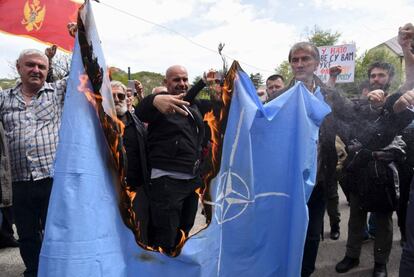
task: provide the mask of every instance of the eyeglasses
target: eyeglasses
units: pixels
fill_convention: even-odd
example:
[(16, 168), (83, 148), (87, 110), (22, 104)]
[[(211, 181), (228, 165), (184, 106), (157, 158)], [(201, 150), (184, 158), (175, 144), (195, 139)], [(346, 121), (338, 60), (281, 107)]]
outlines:
[(120, 93), (113, 93), (113, 97), (117, 96), (117, 99), (122, 101), (126, 99), (126, 94)]

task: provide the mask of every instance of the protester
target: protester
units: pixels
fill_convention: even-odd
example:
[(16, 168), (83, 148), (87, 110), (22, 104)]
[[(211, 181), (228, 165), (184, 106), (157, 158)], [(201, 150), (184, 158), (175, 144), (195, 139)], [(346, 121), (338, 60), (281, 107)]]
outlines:
[(152, 90), (151, 94), (166, 93), (167, 93), (167, 88), (164, 86), (157, 86), (159, 87), (154, 87)]
[[(341, 215), (338, 208), (339, 202), (338, 186), (339, 178), (341, 174), (338, 170), (338, 164), (342, 171), (342, 164), (346, 157), (346, 151), (345, 146), (339, 136), (336, 136), (335, 141), (335, 147), (338, 157), (338, 162), (335, 172), (335, 178), (329, 186), (327, 186), (326, 193), (326, 210), (329, 217), (330, 225), (330, 238), (333, 240), (338, 240), (340, 236), (340, 217)], [(337, 77), (341, 72), (343, 68), (340, 66), (334, 66), (329, 68), (329, 77), (328, 81), (326, 85), (331, 88), (335, 88)]]
[(126, 100), (128, 111), (131, 111), (129, 112), (134, 113), (135, 109), (133, 104), (135, 100), (135, 96), (133, 90), (129, 88), (127, 88), (126, 93)]
[[(405, 143), (397, 134), (406, 127), (413, 117), (408, 110), (396, 114), (397, 109), (392, 109), (393, 105), (401, 102), (404, 97), (397, 93), (386, 98), (394, 72), (392, 65), (382, 62), (374, 62), (368, 70), (371, 91), (368, 94), (369, 108), (365, 109), (370, 113), (359, 113), (359, 122), (366, 122), (354, 130), (354, 134), (351, 135), (352, 143), (348, 144), (349, 156), (347, 167), (347, 180), (351, 184), (350, 203), (351, 209), (350, 214), (347, 247), (345, 258), (336, 265), (336, 271), (340, 273), (346, 272), (359, 264), (359, 259), (363, 237), (363, 232), (366, 222), (367, 212), (375, 212), (376, 235), (374, 246), (374, 267), (373, 276), (387, 276), (387, 264), (392, 244), (392, 214), (396, 207), (396, 203), (399, 181), (396, 164), (403, 160)], [(406, 51), (406, 83), (402, 86), (401, 91), (413, 80), (413, 75), (414, 58), (412, 53)], [(368, 131), (373, 128), (373, 132)]]
[[(409, 200), (407, 209), (405, 233), (406, 237), (401, 258), (399, 277), (406, 277), (411, 276), (414, 271), (414, 195), (414, 177), (411, 182)], [(399, 29), (399, 42), (402, 48), (404, 55), (405, 63), (414, 63), (414, 26), (410, 23), (409, 23)], [(414, 105), (414, 86), (412, 82), (405, 87), (412, 89), (407, 92), (394, 104), (393, 108), (395, 112), (403, 112), (408, 109), (412, 109)], [(414, 82), (414, 78), (410, 81)]]
[(257, 88), (257, 94), (261, 102), (264, 103), (267, 101), (268, 96), (266, 90), (266, 88), (262, 86), (261, 86)]
[[(148, 122), (148, 134), (149, 162), (151, 166), (151, 184), (149, 190), (151, 221), (151, 227), (150, 242), (156, 247), (160, 247), (163, 252), (169, 255), (174, 255), (175, 248), (183, 236), (188, 236), (190, 230), (193, 226), (198, 204), (198, 197), (195, 190), (202, 185), (199, 173), (201, 154), (201, 143), (204, 136), (204, 129), (203, 120), (196, 105), (185, 106), (186, 102), (181, 100), (189, 88), (187, 70), (182, 66), (176, 65), (168, 68), (164, 82), (168, 92), (167, 94), (152, 94), (143, 99), (136, 109), (137, 116), (144, 122)], [(160, 106), (156, 99), (162, 95), (167, 95), (172, 98), (176, 99), (177, 103), (168, 105)], [(169, 114), (160, 114), (165, 111)]]
[(273, 74), (267, 78), (266, 83), (267, 102), (270, 101), (280, 95), (281, 93), (285, 87), (284, 80), (283, 76), (282, 76), (278, 74)]
[(136, 192), (133, 204), (135, 214), (135, 218), (138, 223), (140, 239), (141, 243), (148, 245), (148, 232), (149, 210), (148, 198), (145, 191), (148, 187), (149, 179), (149, 168), (147, 161), (146, 131), (143, 124), (128, 108), (127, 88), (120, 81), (111, 81), (112, 94), (115, 106), (116, 113), (118, 117), (123, 123), (125, 127), (123, 135), (123, 145), (124, 145), (127, 157), (127, 169), (126, 180), (132, 191)]
[(0, 206), (1, 210), (0, 217), (0, 228), (1, 226), (0, 235), (0, 248), (11, 247), (18, 247), (18, 244), (13, 235), (12, 222), (12, 212), (11, 208), (12, 202), (12, 187), (10, 165), (10, 160), (8, 149), (8, 145), (2, 123), (0, 121)]
[[(315, 263), (320, 240), (321, 233), (323, 228), (323, 217), (326, 205), (325, 191), (327, 186), (335, 181), (334, 177), (337, 161), (337, 155), (335, 147), (336, 128), (332, 115), (328, 115), (324, 120), (320, 128), (318, 155), (318, 170), (316, 184), (308, 201), (309, 220), (303, 255), (302, 268), (302, 276), (310, 276), (315, 269)], [(333, 92), (314, 74), (319, 64), (319, 51), (314, 45), (308, 42), (299, 42), (292, 46), (289, 53), (289, 61), (294, 77), (287, 88), (279, 93), (283, 93), (297, 82), (301, 80), (311, 94), (321, 93), (327, 102), (330, 103), (330, 98), (326, 96)]]
[(52, 175), (51, 171), (55, 155), (58, 138), (58, 132), (66, 87), (66, 80), (62, 80), (52, 83), (45, 82), (49, 67), (48, 57), (40, 51), (31, 49), (22, 51), (16, 63), (16, 67), (21, 81), (13, 88), (3, 91), (0, 95), (0, 120), (3, 124), (6, 132), (9, 145), (13, 186), (13, 207), (15, 223), (19, 237), (19, 246), (21, 255), (26, 267), (24, 276), (37, 276), (38, 261), (46, 219), (48, 203), (52, 185)]
[(143, 91), (143, 87), (141, 83), (137, 80), (130, 80), (133, 84), (133, 88), (129, 87), (129, 85), (126, 89), (127, 95), (127, 103), (128, 111), (131, 111), (129, 112), (134, 113), (135, 109), (135, 107), (134, 107), (136, 99), (138, 99), (138, 103), (142, 100), (144, 96)]

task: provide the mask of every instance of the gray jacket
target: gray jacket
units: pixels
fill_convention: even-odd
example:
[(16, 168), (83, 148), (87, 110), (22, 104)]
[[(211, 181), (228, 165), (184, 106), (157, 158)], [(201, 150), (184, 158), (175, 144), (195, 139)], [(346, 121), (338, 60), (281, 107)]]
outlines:
[(5, 136), (5, 132), (2, 124), (0, 121), (0, 192), (1, 190), (0, 197), (1, 195), (0, 202), (0, 207), (7, 207), (12, 205), (12, 190), (11, 171), (10, 164), (9, 155), (7, 147), (7, 141)]

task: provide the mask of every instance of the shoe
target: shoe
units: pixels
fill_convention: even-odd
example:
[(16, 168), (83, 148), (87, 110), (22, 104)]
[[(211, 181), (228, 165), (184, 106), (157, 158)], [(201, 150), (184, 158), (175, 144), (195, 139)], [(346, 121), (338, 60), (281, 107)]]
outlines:
[(346, 256), (345, 256), (343, 260), (338, 263), (335, 268), (336, 272), (340, 273), (344, 273), (349, 271), (351, 269), (359, 265), (359, 258), (353, 258)]
[(383, 264), (375, 263), (372, 277), (387, 277), (387, 271), (386, 264)]
[(10, 237), (12, 238), (4, 238), (0, 240), (0, 249), (5, 248), (11, 247), (16, 248), (14, 247), (19, 247), (19, 244), (16, 239), (13, 238), (15, 237)]
[(339, 230), (331, 230), (330, 234), (330, 238), (333, 240), (338, 240), (340, 236), (340, 234)]

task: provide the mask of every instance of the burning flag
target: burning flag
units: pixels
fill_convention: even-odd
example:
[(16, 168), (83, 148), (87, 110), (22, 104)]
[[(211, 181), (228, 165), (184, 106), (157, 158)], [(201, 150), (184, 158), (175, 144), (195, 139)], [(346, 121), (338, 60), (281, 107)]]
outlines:
[(55, 44), (64, 51), (72, 51), (74, 40), (69, 34), (66, 27), (68, 23), (76, 20), (77, 11), (80, 6), (79, 0), (25, 0), (19, 1), (13, 0), (2, 0), (0, 3), (0, 9), (1, 13), (0, 20), (0, 31), (10, 34), (29, 37), (48, 44)]
[[(39, 276), (108, 276), (112, 277), (125, 276), (299, 276), (307, 223), (306, 202), (314, 184), (316, 172), (316, 153), (319, 125), (330, 109), (321, 99), (319, 90), (314, 96), (308, 92), (303, 84), (299, 83), (280, 97), (263, 106), (247, 74), (243, 72), (237, 63), (233, 64), (225, 80), (223, 96), (224, 106), (218, 122), (211, 120), (215, 140), (212, 171), (208, 176), (210, 197), (206, 197), (205, 205), (210, 206), (209, 226), (187, 240), (179, 256), (172, 258), (139, 245), (131, 212), (128, 188), (122, 181), (124, 172), (122, 147), (120, 140), (122, 129), (116, 120), (105, 63), (91, 9), (88, 3), (80, 12), (78, 39), (75, 46), (62, 120), (54, 173), (54, 183), (50, 201), (45, 234), (40, 257)], [(227, 128), (223, 137), (223, 124)]]

